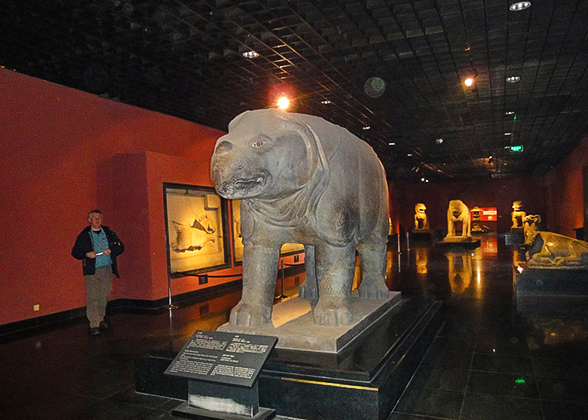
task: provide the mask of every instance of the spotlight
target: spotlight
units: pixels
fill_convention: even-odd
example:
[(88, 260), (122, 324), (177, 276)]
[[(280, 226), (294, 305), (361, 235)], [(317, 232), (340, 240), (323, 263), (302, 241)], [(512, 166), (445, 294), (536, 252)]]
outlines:
[(444, 140), (442, 138), (438, 138), (437, 140), (436, 138), (436, 144), (442, 144)]
[(474, 85), (475, 79), (478, 75), (478, 71), (477, 70), (472, 64), (470, 67), (465, 70), (464, 74), (466, 78), (464, 80), (464, 84), (468, 87), (470, 87)]
[(516, 83), (520, 81), (520, 77), (518, 76), (511, 76), (506, 78), (506, 82), (511, 83)]
[(290, 102), (288, 98), (284, 96), (279, 98), (277, 104), (279, 108), (284, 110), (288, 108), (290, 104)]

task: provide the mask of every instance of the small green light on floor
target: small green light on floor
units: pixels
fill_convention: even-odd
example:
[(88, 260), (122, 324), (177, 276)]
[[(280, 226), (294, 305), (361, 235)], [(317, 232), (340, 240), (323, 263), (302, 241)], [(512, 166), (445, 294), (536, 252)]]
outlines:
[(515, 383), (519, 384), (523, 384), (525, 383), (525, 379), (519, 378), (521, 379), (517, 379), (516, 378)]

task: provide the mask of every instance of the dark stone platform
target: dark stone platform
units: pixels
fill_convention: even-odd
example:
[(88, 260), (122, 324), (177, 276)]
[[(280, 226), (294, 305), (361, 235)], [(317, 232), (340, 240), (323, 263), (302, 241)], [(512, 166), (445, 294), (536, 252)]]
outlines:
[(516, 274), (517, 311), (525, 315), (562, 316), (567, 317), (588, 316), (588, 270), (584, 269), (564, 268), (528, 268)]
[(460, 248), (464, 250), (469, 250), (474, 249), (480, 247), (481, 243), (481, 239), (475, 239), (477, 240), (463, 241), (439, 241), (435, 243), (435, 246), (440, 248), (447, 249), (458, 249)]
[(412, 230), (409, 234), (409, 238), (415, 240), (431, 240), (433, 237), (433, 231), (431, 230)]
[[(440, 308), (442, 303), (431, 298), (404, 298), (400, 309), (381, 320), (367, 336), (353, 342), (337, 354), (274, 348), (259, 377), (259, 406), (275, 409), (277, 415), (315, 420), (348, 419), (385, 420), (412, 376), (442, 323)], [(176, 354), (160, 352), (147, 359), (135, 359), (136, 391), (187, 400), (188, 392), (187, 380), (169, 377), (163, 373)]]

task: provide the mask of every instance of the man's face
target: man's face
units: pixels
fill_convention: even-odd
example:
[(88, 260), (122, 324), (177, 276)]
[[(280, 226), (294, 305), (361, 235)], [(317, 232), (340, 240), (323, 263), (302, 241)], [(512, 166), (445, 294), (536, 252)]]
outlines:
[(104, 216), (98, 213), (91, 213), (89, 219), (88, 219), (93, 230), (99, 230), (101, 227), (102, 221)]

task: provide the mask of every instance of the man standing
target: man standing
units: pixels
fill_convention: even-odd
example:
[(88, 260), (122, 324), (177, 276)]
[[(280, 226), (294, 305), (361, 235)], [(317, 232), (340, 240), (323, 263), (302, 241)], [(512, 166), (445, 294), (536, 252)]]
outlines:
[(101, 330), (109, 327), (104, 318), (109, 295), (111, 290), (112, 274), (119, 278), (116, 257), (124, 252), (124, 245), (113, 231), (102, 225), (103, 215), (100, 210), (96, 209), (89, 212), (88, 217), (89, 225), (77, 237), (71, 253), (74, 258), (82, 261), (82, 267), (86, 285), (87, 315), (90, 325), (90, 335), (99, 335)]

